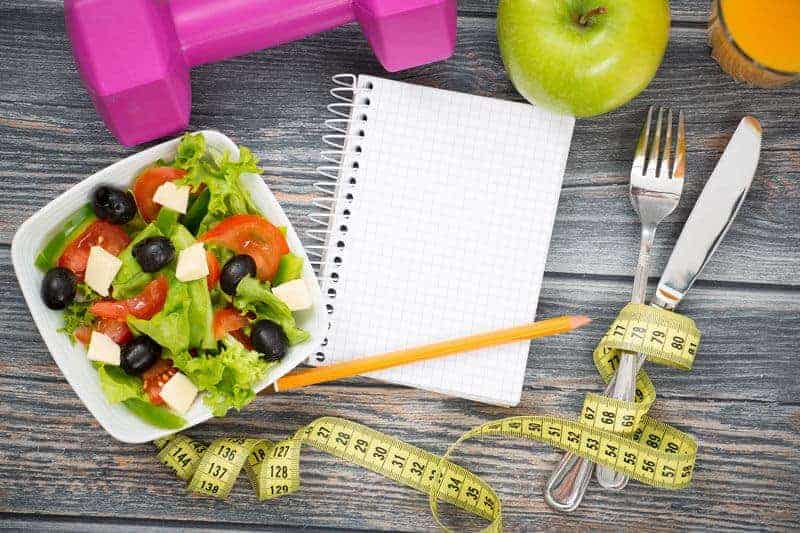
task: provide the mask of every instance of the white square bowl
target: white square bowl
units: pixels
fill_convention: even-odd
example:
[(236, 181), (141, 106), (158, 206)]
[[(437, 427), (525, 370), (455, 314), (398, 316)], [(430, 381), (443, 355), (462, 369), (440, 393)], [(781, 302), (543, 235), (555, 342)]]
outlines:
[[(124, 159), (96, 173), (72, 187), (24, 222), (15, 234), (12, 243), (12, 261), (25, 299), (36, 324), (54, 360), (79, 397), (104, 429), (113, 437), (126, 443), (142, 443), (174, 433), (176, 430), (164, 430), (145, 423), (120, 404), (112, 405), (105, 398), (100, 386), (96, 371), (87, 359), (85, 349), (81, 344), (72, 345), (66, 335), (57, 331), (63, 325), (62, 312), (51, 310), (45, 306), (40, 297), (40, 289), (44, 274), (34, 264), (36, 256), (68, 216), (90, 201), (90, 196), (98, 185), (107, 184), (127, 189), (141, 170), (159, 159), (173, 159), (179, 139), (174, 139)], [(310, 341), (289, 348), (287, 355), (256, 388), (260, 391), (294, 368), (317, 350), (327, 329), (327, 317), (324, 309), (320, 287), (305, 251), (291, 223), (273, 195), (259, 175), (247, 174), (242, 176), (243, 184), (262, 213), (275, 225), (288, 227), (287, 240), (291, 251), (304, 259), (304, 278), (311, 291), (314, 304), (312, 309), (295, 314), (299, 326), (311, 333)], [(239, 158), (238, 148), (227, 136), (215, 131), (202, 131), (209, 149), (219, 153), (230, 152), (232, 158)], [(207, 420), (213, 416), (200, 398), (184, 417), (187, 421), (185, 429)], [(236, 415), (234, 410), (228, 416)]]

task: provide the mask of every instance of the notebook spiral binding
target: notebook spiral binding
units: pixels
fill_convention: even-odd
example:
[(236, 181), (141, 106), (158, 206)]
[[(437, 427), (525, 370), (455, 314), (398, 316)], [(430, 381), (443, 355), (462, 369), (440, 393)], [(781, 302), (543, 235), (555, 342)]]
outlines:
[[(351, 74), (341, 74), (331, 77), (335, 87), (329, 92), (336, 101), (327, 106), (328, 111), (336, 117), (325, 120), (325, 127), (333, 133), (323, 134), (323, 143), (331, 149), (322, 149), (321, 158), (327, 163), (317, 167), (317, 172), (323, 179), (312, 184), (319, 195), (313, 201), (314, 210), (308, 215), (312, 226), (307, 235), (312, 244), (306, 247), (307, 254), (321, 281), (328, 314), (333, 315), (336, 285), (340, 279), (339, 267), (344, 263), (343, 257), (348, 229), (346, 221), (351, 218), (351, 205), (355, 198), (358, 172), (363, 140), (366, 134), (364, 126), (368, 119), (368, 110), (371, 104), (369, 95), (373, 89), (370, 81), (362, 87), (358, 87), (358, 76)], [(325, 256), (330, 242), (335, 242), (337, 251), (333, 257)], [(325, 361), (324, 352), (318, 352), (315, 357), (317, 361)], [(354, 122), (362, 126), (350, 134)], [(332, 227), (334, 219), (343, 221), (338, 227)], [(337, 197), (343, 198), (344, 205), (337, 205)], [(326, 338), (322, 346), (327, 344)]]

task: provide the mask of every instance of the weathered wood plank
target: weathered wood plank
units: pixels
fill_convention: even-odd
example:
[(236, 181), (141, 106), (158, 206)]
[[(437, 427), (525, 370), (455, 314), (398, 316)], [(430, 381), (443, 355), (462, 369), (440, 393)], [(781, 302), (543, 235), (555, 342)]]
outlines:
[[(705, 336), (692, 373), (660, 368), (652, 369), (661, 395), (679, 398), (704, 398), (777, 402), (800, 396), (800, 359), (796, 356), (800, 345), (796, 332), (800, 330), (800, 290), (737, 288), (700, 283), (691, 292), (680, 309), (695, 320)], [(596, 390), (600, 383), (590, 358), (593, 348), (618, 311), (630, 297), (630, 283), (624, 280), (603, 280), (546, 275), (537, 313), (542, 317), (585, 313), (596, 321), (575, 334), (544, 339), (533, 344), (526, 376), (526, 388), (544, 387), (565, 390)], [(7, 248), (0, 248), (0, 307), (5, 310), (0, 320), (0, 328), (5, 331), (5, 349), (14, 357), (0, 359), (0, 375), (9, 378), (30, 378), (44, 383), (62, 379), (60, 372), (49, 356), (24, 303), (11, 270)], [(30, 326), (19, 328), (18, 323)]]
[[(633, 482), (624, 494), (603, 493), (593, 486), (581, 511), (572, 515), (553, 514), (541, 499), (541, 488), (560, 453), (516, 442), (468, 445), (458, 459), (488, 480), (502, 494), (508, 530), (598, 528), (800, 529), (799, 481), (800, 421), (797, 330), (800, 324), (796, 269), (800, 262), (798, 122), (800, 87), (766, 91), (742, 87), (725, 77), (709, 57), (702, 29), (709, 2), (672, 0), (671, 9), (676, 26), (665, 62), (651, 86), (634, 102), (609, 115), (577, 123), (539, 311), (541, 316), (583, 311), (597, 319), (587, 330), (537, 343), (532, 350), (521, 407), (501, 409), (359, 379), (260, 400), (240, 414), (199, 427), (192, 433), (207, 440), (223, 432), (248, 432), (281, 439), (314, 417), (331, 414), (352, 418), (439, 453), (471, 425), (495, 418), (534, 411), (565, 415), (577, 412), (583, 392), (600, 388), (589, 357), (592, 345), (628, 296), (638, 228), (627, 201), (626, 175), (643, 108), (654, 102), (683, 108), (689, 115), (690, 176), (682, 207), (661, 230), (655, 261), (661, 267), (693, 201), (741, 114), (755, 113), (766, 127), (765, 151), (753, 191), (729, 237), (706, 272), (707, 282), (698, 283), (683, 308), (706, 333), (693, 373), (651, 369), (660, 395), (654, 414), (699, 436), (701, 447), (696, 483), (690, 490), (676, 493), (653, 491)], [(8, 247), (0, 243), (0, 328), (4, 331), (0, 355), (0, 521), (6, 527), (59, 530), (242, 529), (330, 528), (410, 531), (433, 528), (425, 498), (312, 451), (303, 456), (304, 488), (299, 495), (268, 504), (257, 504), (243, 481), (228, 504), (184, 495), (181, 484), (154, 460), (148, 447), (116, 444), (99, 428), (60, 375), (34, 328), (11, 272)], [(6, 245), (22, 220), (81, 178), (127, 154), (104, 130), (77, 78), (64, 33), (60, 0), (28, 0), (0, 5), (0, 241)], [(356, 26), (350, 26), (283, 47), (202, 68), (193, 73), (195, 100), (192, 128), (216, 128), (253, 147), (264, 160), (268, 182), (302, 231), (310, 204), (330, 75), (345, 71), (382, 74)], [(458, 49), (454, 59), (394, 76), (417, 83), (518, 101), (519, 97), (505, 78), (494, 38), (495, 0), (461, 0)]]
[[(559, 453), (517, 443), (467, 446), (463, 462), (483, 475), (502, 495), (510, 531), (532, 527), (534, 518), (542, 528), (601, 526), (611, 521), (621, 527), (643, 527), (655, 519), (662, 527), (799, 527), (794, 490), (800, 471), (795, 458), (800, 449), (797, 396), (799, 392), (796, 330), (800, 325), (796, 290), (748, 290), (701, 284), (687, 300), (686, 310), (706, 333), (694, 372), (683, 373), (661, 368), (649, 369), (660, 392), (656, 415), (697, 435), (702, 445), (697, 481), (690, 490), (677, 493), (654, 491), (633, 483), (622, 498), (592, 489), (577, 515), (552, 514), (541, 499), (541, 488)], [(257, 504), (241, 482), (228, 504), (184, 496), (181, 487), (150, 455), (147, 447), (121, 445), (105, 435), (63, 380), (35, 331), (17, 325), (31, 323), (8, 267), (8, 249), (0, 247), (0, 303), (6, 311), (2, 318), (4, 357), (0, 358), (0, 437), (7, 443), (0, 453), (0, 511), (130, 519), (159, 516), (168, 507), (170, 519), (300, 526), (412, 530), (431, 527), (424, 498), (356, 469), (342, 466), (314, 451), (303, 456), (304, 486), (302, 494), (269, 504)], [(498, 408), (358, 379), (261, 399), (242, 413), (203, 425), (191, 433), (207, 439), (224, 432), (247, 432), (280, 439), (317, 416), (332, 415), (351, 418), (439, 453), (463, 431), (482, 421), (533, 411), (570, 416), (577, 411), (584, 391), (600, 389), (589, 355), (593, 344), (611, 319), (611, 312), (626, 299), (630, 287), (624, 281), (547, 277), (542, 294), (540, 316), (583, 311), (598, 319), (586, 330), (537, 342), (533, 347), (521, 406), (513, 409)], [(629, 502), (641, 502), (641, 512), (628, 513)]]
[[(304, 486), (301, 493), (275, 502), (257, 504), (245, 482), (240, 482), (227, 503), (186, 496), (181, 483), (156, 461), (149, 446), (124, 446), (105, 437), (63, 382), (45, 384), (0, 378), (0, 395), (17, 396), (25, 385), (25, 396), (0, 406), (4, 422), (0, 431), (5, 443), (2, 452), (0, 509), (18, 512), (132, 519), (163, 516), (188, 521), (241, 523), (349, 528), (415, 530), (432, 528), (425, 498), (373, 475), (339, 463), (315, 451), (304, 452), (302, 464)], [(743, 401), (660, 400), (655, 413), (663, 420), (694, 433), (701, 446), (694, 486), (681, 492), (655, 491), (633, 482), (623, 495), (603, 492), (592, 486), (580, 511), (569, 516), (551, 512), (541, 499), (541, 487), (560, 454), (556, 451), (519, 442), (467, 444), (457, 458), (493, 485), (502, 497), (508, 530), (538, 527), (555, 528), (596, 526), (611, 522), (619, 527), (710, 528), (798, 528), (796, 485), (800, 475), (795, 459), (800, 449), (797, 406)], [(513, 409), (497, 409), (438, 397), (418, 390), (352, 385), (321, 386), (307, 392), (260, 399), (243, 413), (225, 420), (213, 421), (191, 432), (207, 441), (221, 434), (245, 432), (278, 440), (319, 415), (345, 416), (438, 453), (470, 426), (503, 416), (539, 412), (568, 415), (579, 409), (579, 396), (570, 391), (528, 391), (521, 407)]]
[[(704, 274), (709, 279), (797, 285), (796, 265), (800, 264), (800, 188), (800, 160), (797, 156), (796, 117), (789, 110), (800, 108), (800, 88), (767, 91), (745, 88), (724, 77), (706, 53), (703, 32), (677, 29), (664, 66), (650, 87), (632, 103), (602, 118), (578, 121), (547, 268), (551, 272), (630, 276), (635, 259), (638, 222), (629, 205), (626, 186), (631, 154), (644, 107), (652, 103), (669, 103), (686, 111), (689, 118), (689, 177), (681, 207), (662, 225), (655, 248), (654, 271), (663, 265), (694, 200), (742, 113), (753, 113), (761, 118), (766, 130), (764, 155), (753, 190), (728, 238)], [(119, 146), (104, 130), (78, 80), (67, 49), (60, 18), (41, 18), (34, 22), (17, 14), (0, 34), (4, 60), (0, 68), (0, 176), (0, 242), (8, 242), (22, 220), (81, 178), (131, 152)], [(269, 185), (277, 192), (293, 220), (303, 229), (313, 190), (330, 75), (344, 71), (381, 72), (353, 26), (281, 48), (198, 69), (193, 75), (195, 100), (192, 128), (218, 128), (254, 148), (264, 161)], [(465, 19), (456, 58), (396, 76), (413, 82), (511, 99), (519, 99), (502, 73), (490, 19)], [(592, 259), (587, 261), (586, 242), (592, 243)]]
[[(78, 531), (85, 533), (154, 533), (162, 531), (167, 531), (178, 533), (200, 531), (207, 533), (216, 533), (253, 530), (255, 526), (238, 524), (222, 524), (218, 522), (203, 523), (196, 521), (191, 522), (172, 520), (138, 518), (134, 520), (129, 520), (112, 518), (100, 519), (96, 517), (88, 518), (60, 516), (55, 517), (38, 515), (24, 516), (26, 515), (0, 513), (0, 521), (5, 529), (16, 531), (58, 532), (71, 533)], [(256, 529), (265, 533), (272, 532), (317, 531), (321, 530), (312, 526), (304, 526), (300, 528), (288, 527), (284, 525), (278, 526), (265, 525), (259, 524)], [(353, 530), (324, 528), (323, 532), (336, 533)]]

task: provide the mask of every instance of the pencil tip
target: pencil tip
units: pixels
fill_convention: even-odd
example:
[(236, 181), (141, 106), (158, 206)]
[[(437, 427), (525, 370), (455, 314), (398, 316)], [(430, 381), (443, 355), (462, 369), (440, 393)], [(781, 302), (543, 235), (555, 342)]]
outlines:
[(587, 316), (580, 315), (570, 316), (570, 323), (573, 329), (577, 329), (587, 325), (592, 322), (592, 319)]

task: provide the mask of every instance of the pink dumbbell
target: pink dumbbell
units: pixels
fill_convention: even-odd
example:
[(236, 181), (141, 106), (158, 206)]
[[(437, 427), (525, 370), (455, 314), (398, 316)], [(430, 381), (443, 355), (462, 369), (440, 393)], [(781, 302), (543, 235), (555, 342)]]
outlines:
[(184, 130), (188, 126), (191, 103), (189, 69), (194, 66), (213, 62), (281, 44), (354, 21), (360, 24), (378, 59), (387, 70), (396, 71), (444, 59), (453, 54), (456, 31), (456, 0), (65, 0), (66, 23), (79, 71), (101, 116), (113, 134), (125, 145), (130, 146)]

